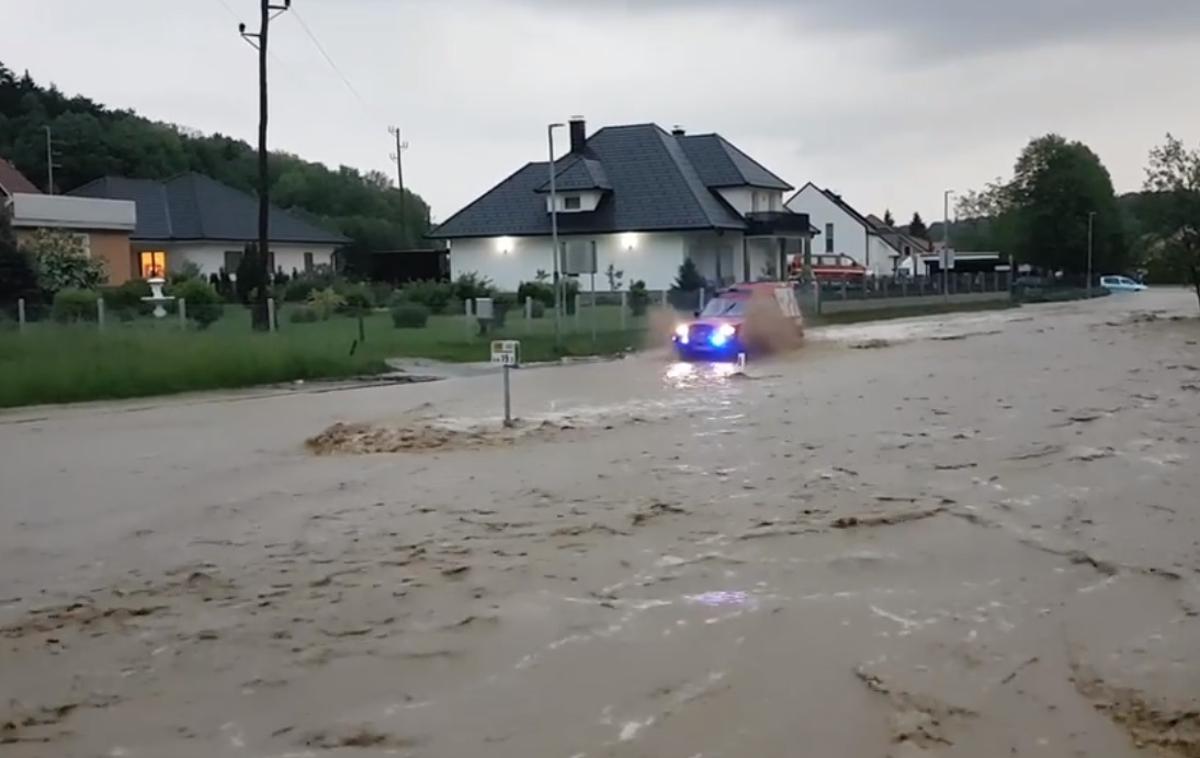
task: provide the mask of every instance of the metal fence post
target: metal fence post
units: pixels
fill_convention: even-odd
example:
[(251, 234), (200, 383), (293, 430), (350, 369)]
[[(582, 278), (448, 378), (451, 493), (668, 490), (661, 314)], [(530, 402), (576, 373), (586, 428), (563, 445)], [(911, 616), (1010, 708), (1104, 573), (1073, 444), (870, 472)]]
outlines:
[(104, 330), (105, 326), (105, 304), (103, 298), (97, 298), (97, 321), (99, 330)]
[(706, 292), (703, 288), (699, 290), (698, 301), (698, 310), (703, 312), (705, 305)]
[(620, 294), (620, 327), (621, 331), (626, 331), (626, 319), (628, 303), (628, 293), (623, 290)]
[(466, 318), (464, 320), (466, 332), (469, 337), (473, 331), (472, 327), (473, 305), (473, 300), (469, 299), (464, 299), (464, 314)]
[(660, 292), (660, 303), (663, 308), (666, 308), (668, 305), (668, 291), (665, 289)]
[(19, 298), (17, 302), (18, 326), (19, 332), (24, 332), (26, 325), (26, 319), (25, 298)]
[(275, 333), (277, 330), (277, 317), (275, 300), (273, 297), (268, 299), (267, 303), (268, 307), (269, 327), (270, 332)]
[(532, 322), (533, 300), (531, 296), (526, 296), (524, 303), (524, 331), (527, 333), (531, 332)]
[(847, 283), (844, 277), (841, 281), (841, 299), (843, 300), (847, 299)]
[(580, 293), (576, 293), (574, 300), (574, 331), (578, 333), (579, 329), (580, 313), (582, 300), (582, 296)]
[(181, 329), (186, 329), (187, 312), (186, 305), (186, 299), (180, 298), (177, 302), (179, 321), (179, 325)]

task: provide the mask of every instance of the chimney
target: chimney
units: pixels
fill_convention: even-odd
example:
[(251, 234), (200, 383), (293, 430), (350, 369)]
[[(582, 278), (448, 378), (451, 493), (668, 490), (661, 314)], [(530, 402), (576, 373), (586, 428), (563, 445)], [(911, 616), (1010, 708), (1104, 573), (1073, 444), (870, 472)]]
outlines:
[(672, 130), (671, 134), (676, 137), (686, 136), (686, 131), (683, 127), (679, 125), (675, 125)]
[(584, 116), (572, 116), (569, 120), (570, 148), (570, 152), (574, 154), (581, 153), (583, 150), (587, 139), (586, 132), (586, 122)]

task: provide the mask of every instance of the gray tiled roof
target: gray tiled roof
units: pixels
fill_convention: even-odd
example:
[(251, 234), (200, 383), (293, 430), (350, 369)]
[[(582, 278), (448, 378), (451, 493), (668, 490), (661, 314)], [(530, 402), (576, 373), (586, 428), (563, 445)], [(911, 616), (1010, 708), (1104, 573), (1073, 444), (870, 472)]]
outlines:
[[(98, 179), (74, 190), (68, 194), (79, 196), (131, 200), (137, 204), (137, 226), (131, 237), (136, 240), (198, 240), (251, 241), (257, 238), (258, 198), (197, 173), (182, 174), (164, 182), (152, 180), (109, 177)], [(329, 231), (290, 212), (272, 206), (269, 213), (271, 241), (340, 245), (349, 241), (345, 236)]]
[[(564, 191), (581, 190), (609, 190), (613, 189), (602, 164), (597, 160), (587, 158), (577, 157), (573, 160), (567, 161), (565, 166), (556, 173), (556, 190)], [(549, 178), (537, 191), (549, 193)]]
[(0, 158), (0, 193), (11, 195), (17, 193), (41, 194), (40, 190), (31, 182), (12, 164), (4, 158)]
[[(708, 182), (715, 177), (729, 178), (729, 164), (744, 180), (720, 186), (748, 185), (764, 187), (768, 177), (783, 188), (787, 185), (719, 137), (714, 137), (719, 154), (710, 153), (711, 141), (701, 138), (690, 151), (687, 146), (688, 138), (672, 135), (654, 124), (604, 127), (589, 137), (581, 153), (568, 155), (556, 161), (556, 182), (568, 182), (562, 189), (605, 189), (598, 208), (590, 213), (558, 213), (560, 229), (566, 234), (695, 229), (745, 229), (745, 221), (712, 191), (717, 185)], [(478, 237), (500, 235), (541, 235), (550, 233), (550, 220), (542, 193), (548, 189), (548, 163), (529, 163), (432, 231), (432, 238)]]
[(706, 185), (711, 188), (746, 186), (790, 191), (793, 187), (758, 163), (718, 134), (681, 136), (677, 138)]

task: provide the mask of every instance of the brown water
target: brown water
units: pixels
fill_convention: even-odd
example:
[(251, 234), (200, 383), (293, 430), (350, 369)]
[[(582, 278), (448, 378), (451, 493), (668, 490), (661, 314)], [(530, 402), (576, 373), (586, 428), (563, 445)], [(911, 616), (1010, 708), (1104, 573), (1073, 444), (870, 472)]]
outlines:
[[(800, 350), (750, 366), (746, 375), (649, 354), (619, 362), (513, 373), (518, 430), (502, 429), (498, 376), (330, 393), (215, 396), (0, 414), (0, 754), (16, 756), (681, 756), (1199, 755), (1200, 537), (1195, 492), (1200, 486), (1200, 322), (1167, 318), (1195, 307), (1184, 292), (814, 331)], [(353, 445), (316, 456), (304, 443), (337, 423), (438, 442), (372, 455)]]

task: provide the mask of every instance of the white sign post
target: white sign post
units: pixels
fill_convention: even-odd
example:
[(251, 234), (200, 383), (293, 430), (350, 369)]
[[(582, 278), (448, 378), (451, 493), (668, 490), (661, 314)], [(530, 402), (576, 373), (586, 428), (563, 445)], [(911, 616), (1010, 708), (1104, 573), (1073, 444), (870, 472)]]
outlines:
[(519, 366), (519, 356), (520, 342), (515, 340), (493, 340), (491, 344), (491, 362), (502, 366), (504, 404), (504, 425), (509, 428), (513, 425), (511, 413), (510, 384), (509, 371), (514, 366)]

